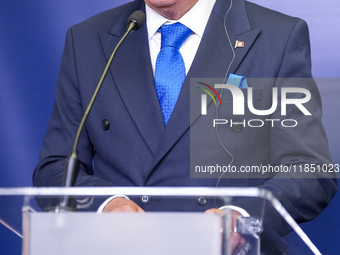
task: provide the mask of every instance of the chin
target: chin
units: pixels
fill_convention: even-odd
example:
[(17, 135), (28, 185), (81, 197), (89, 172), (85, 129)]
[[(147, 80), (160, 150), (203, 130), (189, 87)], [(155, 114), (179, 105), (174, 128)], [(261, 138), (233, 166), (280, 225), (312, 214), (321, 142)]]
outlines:
[(152, 9), (152, 6), (159, 7), (166, 7), (171, 6), (175, 4), (181, 0), (145, 0), (145, 1)]

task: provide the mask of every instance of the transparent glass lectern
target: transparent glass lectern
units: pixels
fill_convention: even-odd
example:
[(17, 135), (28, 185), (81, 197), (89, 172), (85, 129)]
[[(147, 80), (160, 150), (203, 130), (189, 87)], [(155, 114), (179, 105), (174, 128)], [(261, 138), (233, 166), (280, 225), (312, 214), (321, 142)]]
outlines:
[[(247, 254), (251, 255), (268, 254), (321, 254), (311, 241), (276, 198), (268, 191), (255, 188), (156, 188), (121, 187), (117, 188), (0, 188), (0, 222), (22, 238), (22, 255), (29, 255), (80, 254), (84, 255), (93, 254), (145, 254), (150, 255), (157, 254), (168, 255), (195, 254), (224, 255)], [(222, 199), (226, 206), (242, 199), (256, 199), (256, 205), (262, 209), (259, 214), (238, 218), (235, 226), (231, 212), (233, 208), (227, 207), (222, 214), (206, 214), (199, 212), (158, 212), (136, 213), (98, 213), (86, 210), (98, 200), (102, 200), (116, 194), (125, 194), (131, 198), (140, 197), (146, 194), (151, 197), (186, 199), (194, 197)], [(266, 211), (269, 207), (277, 213), (276, 217), (286, 222), (291, 227), (291, 233), (282, 239), (270, 226), (266, 226)], [(53, 204), (66, 196), (74, 198), (74, 205), (79, 210), (72, 212), (63, 212), (56, 210)], [(42, 211), (35, 201), (48, 206), (46, 211)]]

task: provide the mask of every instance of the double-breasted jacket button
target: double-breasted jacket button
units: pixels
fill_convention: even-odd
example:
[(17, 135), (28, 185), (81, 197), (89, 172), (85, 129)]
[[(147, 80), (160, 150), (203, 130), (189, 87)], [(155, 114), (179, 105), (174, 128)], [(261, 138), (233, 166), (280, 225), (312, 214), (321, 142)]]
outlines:
[(140, 200), (142, 204), (146, 204), (150, 203), (151, 199), (151, 197), (147, 195), (142, 195), (144, 196), (140, 196)]
[(109, 129), (110, 125), (109, 121), (107, 119), (103, 119), (102, 122), (102, 128), (106, 131)]
[(196, 201), (197, 201), (197, 203), (201, 206), (205, 206), (207, 203), (208, 202), (206, 198), (202, 196), (203, 197), (198, 197)]

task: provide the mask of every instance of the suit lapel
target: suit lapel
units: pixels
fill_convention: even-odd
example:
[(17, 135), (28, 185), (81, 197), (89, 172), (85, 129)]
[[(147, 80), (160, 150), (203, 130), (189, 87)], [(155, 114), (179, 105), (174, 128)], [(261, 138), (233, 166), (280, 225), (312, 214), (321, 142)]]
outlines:
[[(230, 1), (222, 0), (217, 0), (210, 17), (197, 53), (190, 69), (186, 79), (183, 84), (181, 92), (174, 110), (164, 133), (163, 141), (160, 145), (157, 155), (156, 154), (154, 164), (155, 166), (183, 135), (200, 115), (200, 108), (194, 109), (191, 114), (195, 116), (190, 116), (190, 103), (190, 99), (200, 100), (201, 91), (197, 89), (190, 90), (190, 78), (219, 78), (215, 81), (222, 83), (231, 62), (232, 62), (229, 73), (235, 72), (259, 34), (261, 30), (251, 30), (247, 16), (243, 0), (237, 1), (233, 1), (233, 6), (227, 17), (227, 29), (230, 40), (230, 43), (224, 28), (224, 17), (230, 5)], [(232, 63), (233, 53), (230, 44), (234, 47), (236, 40), (244, 42), (244, 47), (234, 49), (235, 53), (235, 58)], [(208, 105), (213, 99), (208, 98)], [(209, 85), (214, 86), (214, 84)]]
[[(129, 113), (141, 135), (153, 154), (155, 154), (164, 129), (164, 125), (163, 120), (154, 86), (154, 79), (151, 64), (148, 43), (146, 24), (144, 24), (140, 29), (131, 33), (122, 44), (118, 50), (110, 68), (111, 74), (118, 91)], [(128, 16), (135, 10), (140, 9), (144, 11), (144, 3), (140, 0), (141, 4), (128, 12), (119, 19), (109, 33), (105, 32), (100, 33), (100, 37), (106, 58), (108, 59), (113, 49), (124, 33), (126, 28), (126, 21)]]
[[(230, 42), (224, 28), (224, 16), (230, 5), (230, 1), (222, 0), (217, 0), (211, 15), (194, 61), (183, 84), (181, 92), (174, 110), (166, 128), (164, 126), (162, 115), (154, 86), (154, 79), (150, 59), (146, 24), (140, 30), (132, 32), (117, 52), (116, 56), (110, 68), (114, 82), (128, 111), (140, 133), (154, 155), (154, 167), (159, 162), (189, 128), (193, 121), (200, 116), (199, 108), (190, 124), (190, 78), (198, 78), (221, 77), (219, 82), (222, 82), (233, 56), (230, 44), (234, 47), (236, 39), (244, 42), (245, 47), (235, 49), (235, 58), (228, 73), (235, 72), (261, 30), (251, 30), (245, 9), (243, 0), (235, 1), (227, 19), (227, 29)], [(109, 33), (103, 31), (100, 35), (101, 42), (107, 59), (125, 31), (127, 17), (136, 9), (144, 10), (144, 1), (139, 1), (119, 19)], [(191, 98), (200, 99), (201, 92), (197, 89), (192, 91)]]

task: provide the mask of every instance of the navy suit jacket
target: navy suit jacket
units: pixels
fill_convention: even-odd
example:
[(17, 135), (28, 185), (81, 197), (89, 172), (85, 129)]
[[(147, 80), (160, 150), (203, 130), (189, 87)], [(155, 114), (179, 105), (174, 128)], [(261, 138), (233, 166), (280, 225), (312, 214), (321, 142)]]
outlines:
[[(230, 5), (230, 0), (217, 0), (209, 20), (199, 48), (182, 88), (178, 101), (166, 128), (155, 90), (149, 51), (146, 25), (137, 31), (132, 32), (119, 49), (87, 121), (79, 142), (79, 155), (82, 165), (76, 184), (78, 186), (199, 186), (216, 187), (217, 178), (190, 178), (190, 130), (205, 117), (212, 119), (213, 115), (197, 116), (190, 122), (190, 78), (219, 78), (225, 76), (233, 55), (224, 27), (224, 17)], [(64, 162), (69, 152), (79, 123), (111, 52), (125, 31), (128, 16), (137, 9), (145, 10), (143, 0), (136, 1), (102, 13), (72, 27), (68, 31), (56, 89), (56, 100), (41, 152), (40, 161), (35, 170), (33, 181), (35, 186), (61, 186)], [(232, 45), (238, 40), (244, 42), (244, 47), (235, 49), (235, 58), (229, 71), (250, 78), (311, 78), (309, 39), (307, 26), (304, 21), (281, 14), (242, 0), (236, 0), (227, 18), (226, 24)], [(294, 128), (271, 127), (255, 128), (244, 127), (238, 134), (226, 125), (221, 128), (221, 138), (235, 158), (232, 165), (238, 166), (266, 165), (331, 164), (326, 137), (321, 121), (321, 101), (316, 85), (312, 82), (305, 82), (302, 86), (312, 92), (312, 99), (304, 106), (312, 113), (312, 117), (301, 116), (301, 112), (296, 108), (288, 110), (287, 118), (298, 119), (299, 125)], [(323, 210), (337, 190), (337, 182), (332, 179), (295, 179), (281, 173), (263, 178), (221, 178), (218, 187), (261, 187), (272, 191), (298, 222), (310, 220)], [(151, 198), (151, 203), (145, 204), (138, 203), (145, 211), (202, 211), (216, 206), (213, 198), (206, 205), (198, 204), (195, 198), (180, 202), (175, 200), (156, 198)], [(202, 137), (201, 144), (206, 145), (198, 158), (207, 159), (212, 157), (220, 164), (228, 165), (231, 158), (216, 140)], [(271, 105), (272, 87), (286, 86), (274, 80), (255, 85), (258, 109), (268, 109)], [(234, 203), (257, 215), (261, 206), (246, 199), (239, 199)], [(268, 209), (266, 217), (271, 225), (283, 235), (286, 231), (282, 222), (277, 220)], [(225, 108), (219, 107), (221, 118), (236, 119)], [(232, 107), (231, 100), (225, 92), (223, 100)], [(277, 112), (272, 115), (260, 118), (282, 118)], [(243, 119), (255, 118), (247, 111)], [(208, 112), (213, 112), (215, 105), (210, 103)], [(215, 131), (203, 130), (207, 133)]]

